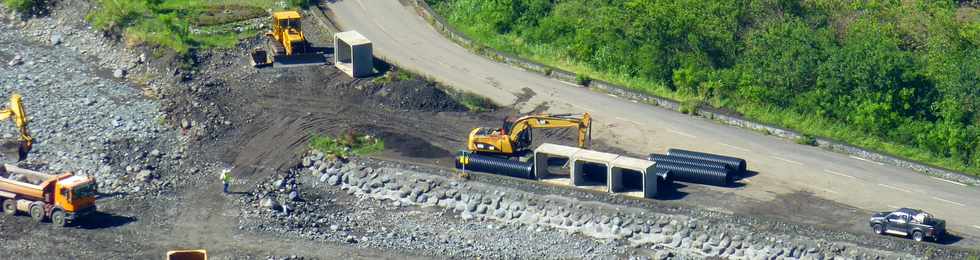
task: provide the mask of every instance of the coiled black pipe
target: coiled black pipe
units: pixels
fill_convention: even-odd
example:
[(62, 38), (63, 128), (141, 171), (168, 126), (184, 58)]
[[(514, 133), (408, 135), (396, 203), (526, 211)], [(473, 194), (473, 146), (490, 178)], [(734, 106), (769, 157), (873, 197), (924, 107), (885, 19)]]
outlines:
[(686, 164), (701, 167), (714, 169), (724, 171), (733, 171), (728, 165), (716, 162), (698, 159), (659, 154), (649, 154), (648, 160), (653, 161), (657, 163), (666, 162), (671, 163)]
[(732, 181), (731, 171), (700, 167), (692, 165), (666, 162), (657, 162), (655, 166), (658, 172), (662, 170), (668, 170), (671, 177), (677, 181), (714, 185), (723, 186), (728, 186)]
[(475, 154), (465, 151), (460, 151), (455, 161), (455, 165), (457, 169), (464, 169), (470, 171), (476, 171), (529, 179), (533, 178), (533, 163), (528, 163), (490, 156)]
[(668, 150), (667, 155), (709, 161), (725, 164), (729, 166), (737, 174), (742, 174), (746, 172), (747, 168), (746, 162), (744, 159), (714, 154), (705, 153), (672, 148)]

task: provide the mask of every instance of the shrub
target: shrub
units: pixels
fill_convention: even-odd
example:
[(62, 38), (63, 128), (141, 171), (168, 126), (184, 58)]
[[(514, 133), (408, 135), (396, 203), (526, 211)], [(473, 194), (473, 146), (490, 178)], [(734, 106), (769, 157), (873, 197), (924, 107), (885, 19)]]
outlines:
[(576, 77), (576, 82), (578, 85), (585, 86), (589, 86), (592, 80), (589, 76), (582, 74), (577, 74)]
[(817, 145), (816, 138), (810, 135), (806, 134), (802, 134), (799, 138), (796, 139), (796, 142), (799, 144), (814, 146), (816, 146)]
[(696, 115), (698, 110), (702, 104), (703, 102), (699, 100), (693, 99), (689, 100), (687, 100), (680, 102), (679, 111), (686, 114)]
[(11, 9), (22, 13), (29, 12), (36, 6), (37, 2), (34, 0), (3, 0), (4, 5)]

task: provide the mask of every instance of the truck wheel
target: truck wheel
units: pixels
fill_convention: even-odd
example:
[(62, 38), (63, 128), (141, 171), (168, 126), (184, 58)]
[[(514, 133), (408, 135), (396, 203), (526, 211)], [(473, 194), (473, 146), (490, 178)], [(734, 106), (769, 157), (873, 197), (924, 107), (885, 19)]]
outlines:
[(55, 210), (51, 217), (52, 224), (54, 224), (56, 228), (57, 227), (62, 227), (66, 226), (65, 214), (63, 211), (59, 210)]
[(881, 235), (884, 234), (884, 230), (882, 225), (880, 224), (875, 224), (874, 226), (873, 224), (873, 229), (874, 233)]
[(922, 232), (920, 231), (914, 231), (912, 235), (912, 239), (916, 241), (923, 241), (924, 237)]
[(7, 200), (3, 200), (3, 212), (7, 215), (15, 215), (17, 212), (16, 205), (16, 201), (13, 199), (5, 199)]
[(44, 219), (44, 211), (41, 205), (40, 204), (36, 204), (30, 207), (30, 215), (35, 221), (39, 223), (43, 221)]

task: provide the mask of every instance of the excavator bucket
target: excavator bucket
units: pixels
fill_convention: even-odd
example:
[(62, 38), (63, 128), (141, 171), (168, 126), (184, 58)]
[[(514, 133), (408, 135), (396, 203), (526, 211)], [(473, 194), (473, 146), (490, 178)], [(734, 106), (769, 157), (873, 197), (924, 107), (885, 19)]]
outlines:
[(31, 148), (22, 141), (17, 139), (0, 139), (0, 152), (5, 159), (3, 160), (10, 160), (14, 158), (18, 161), (25, 160)]

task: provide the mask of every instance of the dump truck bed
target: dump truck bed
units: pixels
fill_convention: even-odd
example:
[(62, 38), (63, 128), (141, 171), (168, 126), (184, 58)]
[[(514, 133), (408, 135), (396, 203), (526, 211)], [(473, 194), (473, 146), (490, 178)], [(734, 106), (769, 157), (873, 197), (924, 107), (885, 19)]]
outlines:
[(30, 170), (24, 169), (8, 164), (4, 164), (0, 171), (0, 192), (11, 193), (2, 195), (6, 196), (15, 195), (19, 197), (23, 197), (38, 200), (43, 200), (44, 196), (44, 187), (57, 180), (60, 176), (52, 175)]

